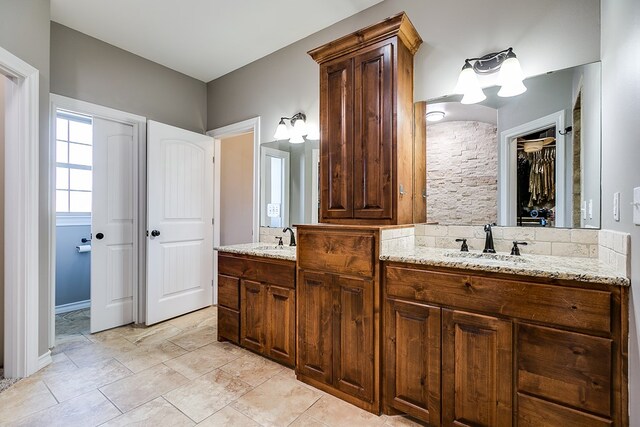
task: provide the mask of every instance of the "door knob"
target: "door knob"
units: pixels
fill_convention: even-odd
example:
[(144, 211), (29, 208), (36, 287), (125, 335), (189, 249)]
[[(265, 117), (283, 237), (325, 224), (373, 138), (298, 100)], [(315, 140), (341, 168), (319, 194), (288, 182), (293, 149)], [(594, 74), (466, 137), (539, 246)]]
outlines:
[(156, 237), (160, 236), (160, 231), (158, 230), (152, 230), (151, 232), (151, 236), (154, 237)]
[(96, 239), (100, 240), (104, 238), (104, 234), (102, 233), (97, 233), (95, 237), (96, 237)]

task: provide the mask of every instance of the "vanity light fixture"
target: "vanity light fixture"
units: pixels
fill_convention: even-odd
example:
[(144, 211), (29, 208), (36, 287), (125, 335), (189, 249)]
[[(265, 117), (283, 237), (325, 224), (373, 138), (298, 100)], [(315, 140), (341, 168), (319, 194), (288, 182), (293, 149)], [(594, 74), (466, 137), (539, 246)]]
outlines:
[(512, 48), (509, 48), (502, 51), (488, 54), (478, 58), (472, 58), (466, 59), (459, 76), (455, 91), (456, 93), (464, 95), (461, 101), (464, 104), (471, 104), (483, 101), (486, 97), (481, 87), (478, 79), (478, 75), (485, 75), (494, 73), (500, 71), (499, 78), (499, 83), (501, 88), (497, 95), (504, 97), (509, 97), (519, 95), (527, 90), (523, 83), (524, 77), (520, 64)]
[[(319, 139), (319, 133), (306, 124), (306, 114), (299, 112), (290, 117), (281, 117), (275, 133), (273, 137), (276, 140), (280, 140), (289, 139), (289, 142), (293, 144), (305, 143), (305, 136), (309, 139)], [(285, 121), (289, 121), (291, 126), (289, 130)]]
[(429, 122), (436, 122), (440, 121), (445, 118), (445, 113), (442, 111), (432, 111), (426, 113), (426, 120)]

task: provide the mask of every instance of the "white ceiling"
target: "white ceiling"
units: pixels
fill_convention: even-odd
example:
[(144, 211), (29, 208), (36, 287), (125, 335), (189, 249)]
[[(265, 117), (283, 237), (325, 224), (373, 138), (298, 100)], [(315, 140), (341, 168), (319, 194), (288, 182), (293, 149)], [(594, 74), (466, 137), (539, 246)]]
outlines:
[(295, 1), (277, 0), (51, 0), (51, 12), (52, 20), (160, 64), (206, 82), (239, 68), (382, 1), (378, 0), (299, 0)]

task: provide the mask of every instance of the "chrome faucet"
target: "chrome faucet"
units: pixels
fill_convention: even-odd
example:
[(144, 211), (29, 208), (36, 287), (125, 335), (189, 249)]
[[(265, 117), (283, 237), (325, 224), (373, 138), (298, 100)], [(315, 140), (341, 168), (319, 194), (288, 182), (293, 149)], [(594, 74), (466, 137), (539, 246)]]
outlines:
[(483, 248), (483, 253), (496, 253), (494, 246), (492, 231), (492, 224), (488, 224), (484, 225), (484, 230), (486, 234), (485, 245), (484, 250)]
[(290, 227), (287, 227), (283, 229), (283, 232), (285, 232), (289, 231), (290, 233), (290, 242), (289, 246), (296, 246), (296, 242), (294, 232)]

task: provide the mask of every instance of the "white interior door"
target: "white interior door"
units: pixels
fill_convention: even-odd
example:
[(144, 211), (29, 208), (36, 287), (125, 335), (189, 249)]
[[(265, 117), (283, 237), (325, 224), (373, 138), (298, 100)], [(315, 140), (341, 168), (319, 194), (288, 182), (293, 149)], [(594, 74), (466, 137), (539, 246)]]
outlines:
[(133, 126), (100, 118), (93, 118), (93, 172), (92, 217), (91, 286), (91, 333), (127, 324), (133, 322), (133, 306), (136, 272), (134, 238), (134, 214), (136, 204), (134, 198), (134, 163), (137, 158)]
[(212, 304), (213, 224), (213, 138), (153, 121), (148, 121), (147, 134), (148, 237), (147, 242), (147, 326)]

